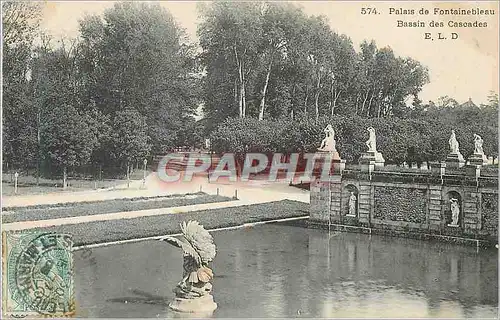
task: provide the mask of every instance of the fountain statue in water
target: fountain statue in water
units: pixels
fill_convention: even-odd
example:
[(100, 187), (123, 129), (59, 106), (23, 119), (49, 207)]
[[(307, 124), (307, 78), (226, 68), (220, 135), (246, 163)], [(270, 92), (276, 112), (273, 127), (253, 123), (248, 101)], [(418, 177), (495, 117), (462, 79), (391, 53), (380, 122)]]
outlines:
[(212, 237), (206, 229), (196, 221), (189, 221), (181, 224), (182, 237), (177, 238), (168, 236), (161, 239), (183, 250), (183, 277), (174, 290), (175, 298), (170, 304), (170, 308), (176, 311), (181, 312), (200, 314), (211, 313), (217, 308), (217, 304), (213, 300), (213, 296), (211, 295), (212, 287), (210, 282), (213, 278), (213, 271), (208, 267), (208, 263), (212, 261), (216, 254), (216, 248)]

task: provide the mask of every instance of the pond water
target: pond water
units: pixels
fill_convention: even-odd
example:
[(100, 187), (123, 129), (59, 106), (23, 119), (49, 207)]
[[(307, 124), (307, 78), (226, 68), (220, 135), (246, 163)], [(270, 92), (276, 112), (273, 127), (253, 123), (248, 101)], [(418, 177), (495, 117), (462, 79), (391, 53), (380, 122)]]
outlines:
[[(218, 307), (212, 317), (252, 317), (407, 318), (496, 318), (498, 314), (498, 253), (496, 249), (478, 251), (474, 248), (432, 242), (348, 233), (339, 233), (280, 224), (268, 224), (245, 229), (212, 232), (218, 251), (212, 266), (215, 274), (213, 295)], [(179, 316), (168, 310), (168, 301), (173, 298), (172, 290), (182, 275), (182, 252), (178, 249), (160, 241), (145, 241), (136, 243), (96, 248), (84, 258), (80, 251), (75, 252), (75, 282), (78, 317), (135, 318), (161, 318)]]

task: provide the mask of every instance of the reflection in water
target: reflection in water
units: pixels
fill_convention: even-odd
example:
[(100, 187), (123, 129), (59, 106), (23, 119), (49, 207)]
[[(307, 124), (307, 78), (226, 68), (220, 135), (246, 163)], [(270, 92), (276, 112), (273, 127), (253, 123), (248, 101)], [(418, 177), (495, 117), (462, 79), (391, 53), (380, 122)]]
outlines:
[[(420, 318), (424, 317), (495, 318), (497, 314), (498, 294), (498, 253), (495, 249), (476, 252), (475, 248), (405, 239), (323, 231), (283, 225), (273, 224), (233, 231), (222, 231), (213, 233), (218, 252), (212, 266), (215, 274), (213, 296), (219, 306), (212, 317), (321, 317)], [(89, 269), (82, 260), (75, 256), (77, 297), (81, 316), (94, 317), (172, 317), (164, 302), (173, 298), (172, 290), (182, 274), (182, 255), (174, 249), (159, 242), (147, 241), (139, 243), (93, 249), (98, 266)], [(132, 297), (139, 292), (146, 292), (156, 298), (151, 301)]]
[(454, 288), (457, 283), (458, 279), (458, 261), (456, 256), (452, 256), (450, 259), (450, 282), (453, 286)]

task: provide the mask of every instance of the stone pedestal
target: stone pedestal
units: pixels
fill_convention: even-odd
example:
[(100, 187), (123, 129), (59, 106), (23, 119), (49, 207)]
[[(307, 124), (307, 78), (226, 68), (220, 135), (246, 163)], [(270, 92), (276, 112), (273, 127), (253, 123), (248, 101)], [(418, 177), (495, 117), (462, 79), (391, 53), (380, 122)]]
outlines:
[(346, 161), (340, 158), (338, 151), (317, 151), (315, 154), (315, 171), (321, 170), (319, 171), (320, 175), (324, 170), (324, 166), (330, 164), (330, 174), (342, 173), (345, 168)]
[(489, 164), (488, 163), (488, 158), (483, 154), (473, 153), (469, 158), (470, 165), (480, 165), (480, 166)]
[(465, 166), (466, 170), (466, 174), (470, 176), (474, 176), (476, 179), (479, 178), (481, 169), (481, 165), (473, 164), (469, 164)]
[[(369, 151), (364, 153), (363, 153), (360, 158), (359, 163), (361, 165), (362, 169), (369, 165), (370, 162), (374, 162), (375, 167), (384, 167), (385, 161), (385, 160), (380, 152), (374, 151)], [(367, 171), (369, 170), (364, 170)]]
[(440, 162), (431, 162), (430, 164), (431, 172), (432, 172), (441, 176), (442, 176), (445, 174), (446, 168), (446, 162), (442, 161)]
[(385, 163), (385, 160), (380, 152), (376, 152), (375, 155), (375, 166), (378, 167), (384, 167)]
[(217, 308), (217, 304), (213, 301), (213, 295), (208, 294), (201, 297), (195, 298), (183, 298), (177, 297), (168, 305), (172, 310), (183, 313), (200, 314), (212, 314), (215, 309)]
[(464, 166), (465, 165), (465, 161), (463, 157), (460, 153), (452, 153), (448, 155), (446, 159), (446, 167), (449, 168), (460, 168)]

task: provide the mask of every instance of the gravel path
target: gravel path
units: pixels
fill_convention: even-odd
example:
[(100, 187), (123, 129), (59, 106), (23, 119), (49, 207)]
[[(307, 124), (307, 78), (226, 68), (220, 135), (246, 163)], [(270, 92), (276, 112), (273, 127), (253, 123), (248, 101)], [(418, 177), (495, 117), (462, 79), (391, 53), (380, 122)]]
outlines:
[(197, 220), (207, 229), (235, 226), (243, 224), (276, 219), (306, 216), (309, 214), (309, 205), (301, 202), (288, 200), (282, 201), (237, 207), (191, 212), (193, 213), (173, 214), (169, 214), (156, 216), (93, 222), (44, 228), (43, 230), (49, 232), (55, 232), (72, 234), (75, 246), (123, 240), (164, 235), (181, 232), (179, 225), (182, 221), (193, 220)]
[(2, 213), (2, 223), (9, 223), (23, 221), (32, 221), (70, 217), (84, 216), (110, 213), (136, 211), (163, 208), (178, 207), (198, 204), (223, 202), (232, 200), (231, 198), (221, 196), (202, 194), (195, 194), (179, 197), (160, 197), (110, 200), (97, 202), (77, 203), (71, 203), (60, 205), (46, 205), (38, 207), (14, 208), (13, 209)]

